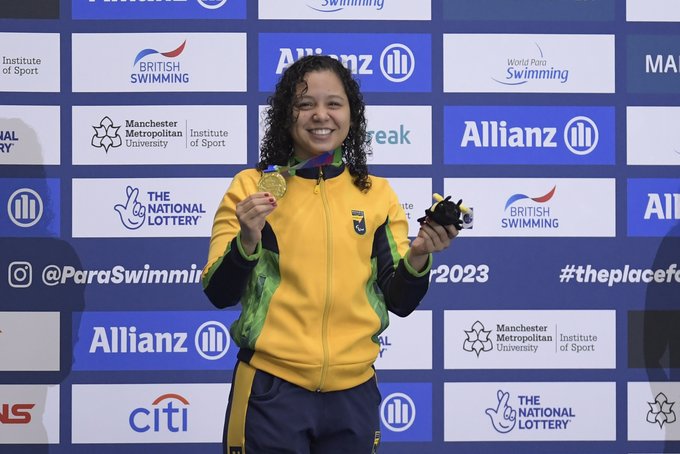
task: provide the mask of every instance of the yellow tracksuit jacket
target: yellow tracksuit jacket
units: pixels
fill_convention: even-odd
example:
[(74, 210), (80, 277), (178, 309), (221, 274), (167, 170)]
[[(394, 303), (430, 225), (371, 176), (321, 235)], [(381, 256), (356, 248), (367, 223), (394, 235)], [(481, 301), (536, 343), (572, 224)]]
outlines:
[(244, 170), (235, 176), (215, 215), (208, 260), (203, 273), (204, 291), (215, 306), (222, 308), (242, 303), (242, 313), (229, 330), (240, 350), (237, 357), (255, 367), (312, 391), (331, 391), (348, 389), (367, 381), (374, 374), (372, 366), (379, 352), (378, 335), (389, 325), (388, 310), (400, 316), (406, 316), (414, 310), (427, 290), (431, 257), (425, 270), (417, 272), (403, 260), (409, 245), (407, 220), (394, 192), (385, 179), (371, 176), (372, 188), (364, 193), (354, 186), (348, 170), (342, 165), (298, 170), (295, 176), (287, 177), (287, 192), (278, 202), (278, 206), (267, 218), (261, 243), (250, 257), (242, 250), (239, 239), (240, 227), (235, 214), (236, 204), (257, 190), (260, 172), (254, 169)]

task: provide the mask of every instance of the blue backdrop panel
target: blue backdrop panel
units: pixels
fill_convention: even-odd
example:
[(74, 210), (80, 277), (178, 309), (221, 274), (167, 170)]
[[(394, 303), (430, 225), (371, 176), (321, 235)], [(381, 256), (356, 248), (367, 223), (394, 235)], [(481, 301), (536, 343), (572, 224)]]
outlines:
[[(644, 130), (646, 109), (635, 109), (635, 127), (628, 123), (628, 107), (662, 107), (680, 111), (680, 43), (678, 2), (665, 0), (431, 0), (429, 17), (423, 19), (423, 3), (404, 0), (298, 0), (286, 2), (285, 19), (269, 17), (278, 2), (235, 0), (29, 0), (0, 4), (0, 453), (220, 453), (221, 425), (236, 352), (227, 332), (240, 309), (215, 310), (203, 295), (198, 276), (207, 256), (209, 230), (200, 225), (171, 225), (137, 230), (122, 226), (113, 206), (125, 203), (125, 186), (143, 188), (131, 211), (171, 193), (172, 199), (214, 210), (230, 177), (257, 162), (261, 110), (285, 66), (306, 54), (334, 54), (356, 74), (368, 106), (426, 106), (431, 108), (431, 154), (405, 163), (371, 165), (371, 173), (400, 181), (400, 198), (429, 207), (431, 200), (419, 200), (424, 181), (437, 193), (465, 178), (488, 182), (479, 199), (501, 211), (510, 196), (519, 194), (513, 207), (543, 206), (578, 221), (579, 228), (569, 232), (558, 226), (542, 236), (528, 228), (480, 236), (490, 215), (477, 203), (472, 230), (463, 231), (450, 249), (435, 256), (430, 289), (419, 309), (429, 316), (396, 321), (381, 338), (390, 358), (377, 372), (383, 401), (380, 409), (383, 453), (588, 454), (680, 453), (678, 300), (680, 296), (680, 129), (672, 121)], [(490, 85), (492, 92), (463, 92), (460, 86), (485, 86), (511, 66), (520, 70), (569, 69), (569, 80), (532, 80), (524, 86)], [(191, 76), (191, 83), (129, 84), (137, 54), (158, 75), (179, 68)], [(378, 123), (415, 138), (423, 120), (375, 109)], [(579, 79), (579, 68), (606, 67), (613, 60), (614, 92)], [(189, 113), (204, 106), (238, 106), (227, 120), (199, 117), (175, 124), (182, 106)], [(227, 136), (211, 165), (190, 140)], [(603, 197), (578, 190), (589, 180), (614, 189), (613, 206), (596, 206)], [(456, 59), (445, 50), (458, 52), (450, 35), (470, 36), (468, 47), (486, 49), (469, 59)], [(499, 182), (544, 180), (554, 181), (547, 188), (520, 194)], [(154, 140), (173, 133), (171, 146), (119, 147), (127, 139)], [(614, 212), (615, 229), (602, 237), (597, 218), (583, 213)], [(545, 193), (562, 179), (569, 180), (570, 199)], [(583, 44), (592, 35), (598, 56), (570, 49), (569, 42)], [(59, 343), (59, 359), (44, 360), (45, 343)], [(445, 322), (464, 315), (473, 321), (463, 329)], [(546, 69), (523, 62), (545, 52)], [(58, 136), (47, 126), (58, 108)], [(81, 112), (92, 106), (98, 112), (88, 124)], [(594, 318), (603, 321), (594, 338), (588, 327)], [(581, 351), (560, 352), (560, 345), (588, 346)], [(167, 206), (169, 217), (192, 208)], [(611, 42), (614, 37), (613, 56), (600, 54)], [(629, 159), (628, 142), (637, 144), (634, 159)], [(475, 208), (475, 194), (468, 194), (463, 202)], [(464, 367), (449, 358), (467, 355)], [(610, 355), (602, 365), (595, 361), (603, 351)], [(475, 80), (452, 80), (475, 73)], [(199, 188), (220, 188), (209, 195)]]

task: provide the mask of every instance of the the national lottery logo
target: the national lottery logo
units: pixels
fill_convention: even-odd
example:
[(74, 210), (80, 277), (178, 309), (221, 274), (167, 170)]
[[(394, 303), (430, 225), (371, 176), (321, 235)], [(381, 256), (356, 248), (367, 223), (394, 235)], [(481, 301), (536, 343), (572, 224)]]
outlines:
[[(504, 208), (508, 216), (501, 219), (501, 227), (505, 229), (529, 228), (538, 229), (557, 229), (559, 226), (559, 219), (551, 216), (550, 206), (543, 205), (552, 199), (556, 192), (557, 187), (553, 186), (547, 193), (533, 197), (525, 194), (519, 193), (511, 195), (507, 200)], [(534, 204), (528, 205), (521, 203), (523, 201), (530, 201)]]
[(10, 153), (11, 149), (19, 142), (19, 139), (16, 130), (0, 130), (0, 157), (4, 153)]
[(140, 201), (140, 189), (132, 186), (127, 186), (125, 196), (122, 203), (116, 204), (113, 208), (118, 214), (121, 222), (127, 230), (136, 230), (144, 225), (152, 227), (175, 226), (196, 226), (206, 213), (202, 203), (182, 202), (174, 202), (170, 191), (147, 191), (143, 194), (148, 200), (147, 204)]
[(143, 225), (146, 218), (146, 207), (138, 201), (139, 189), (128, 186), (126, 188), (126, 201), (122, 204), (118, 204), (114, 206), (115, 211), (119, 214), (121, 221), (125, 228), (131, 230), (135, 230), (139, 228)]
[(508, 57), (505, 74), (490, 78), (499, 84), (515, 86), (527, 84), (533, 81), (555, 81), (563, 84), (567, 82), (569, 78), (569, 70), (562, 68), (555, 68), (545, 56), (543, 51), (538, 43), (534, 43), (535, 48), (531, 54), (526, 56), (512, 57)]
[(108, 153), (109, 148), (116, 148), (122, 146), (122, 139), (119, 133), (120, 125), (116, 126), (108, 116), (105, 116), (97, 126), (93, 126), (95, 132), (91, 140), (91, 145), (97, 148), (104, 148), (104, 151)]
[(472, 326), (470, 330), (465, 330), (466, 339), (464, 341), (463, 346), (463, 350), (467, 352), (474, 352), (478, 357), (483, 352), (488, 352), (493, 350), (493, 344), (490, 338), (492, 330), (485, 330), (484, 326), (480, 321), (476, 321)]
[(42, 199), (38, 193), (32, 189), (28, 188), (22, 188), (13, 192), (10, 196), (7, 202), (7, 212), (12, 223), (19, 227), (26, 228), (31, 227), (38, 223), (42, 217), (44, 208)]
[(576, 416), (573, 408), (569, 406), (546, 404), (542, 401), (542, 395), (517, 395), (515, 399), (509, 393), (499, 389), (496, 394), (496, 401), (493, 406), (485, 409), (485, 413), (489, 417), (492, 427), (499, 433), (505, 434), (514, 431), (558, 431), (567, 429)]
[[(375, 56), (371, 54), (342, 54), (338, 55), (324, 52), (324, 48), (280, 48), (276, 74), (281, 75), (287, 67), (303, 57), (311, 55), (327, 55), (340, 61), (348, 70), (357, 75), (373, 75), (375, 70)], [(382, 51), (379, 57), (378, 62), (381, 73), (389, 82), (400, 83), (409, 80), (415, 71), (416, 61), (414, 53), (407, 45), (400, 43), (393, 43), (386, 46)]]
[(404, 393), (398, 392), (389, 395), (383, 399), (380, 409), (380, 414), (383, 425), (389, 430), (393, 432), (403, 432), (407, 430), (412, 426), (416, 419), (416, 405), (411, 397)]
[(646, 421), (651, 424), (658, 424), (661, 429), (666, 424), (671, 424), (676, 422), (676, 415), (673, 409), (675, 402), (671, 402), (664, 393), (658, 393), (655, 398), (654, 402), (648, 402), (650, 409), (646, 416)]
[(135, 409), (130, 413), (129, 420), (129, 425), (135, 432), (142, 433), (151, 431), (154, 432), (175, 433), (188, 431), (189, 401), (184, 397), (178, 394), (168, 393), (160, 396), (154, 400), (149, 408), (145, 407), (140, 407)]
[[(177, 59), (184, 51), (187, 44), (186, 40), (173, 50), (163, 52), (152, 48), (147, 48), (138, 52), (135, 58), (132, 66), (138, 71), (130, 74), (130, 82), (133, 84), (189, 84), (189, 74), (182, 71), (181, 62)], [(153, 56), (158, 56), (165, 57), (160, 60)]]

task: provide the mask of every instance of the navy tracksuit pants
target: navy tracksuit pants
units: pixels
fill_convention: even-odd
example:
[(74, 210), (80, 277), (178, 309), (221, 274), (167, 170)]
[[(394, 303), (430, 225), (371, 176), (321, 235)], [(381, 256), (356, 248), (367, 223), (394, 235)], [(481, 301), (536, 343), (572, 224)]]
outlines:
[(381, 398), (375, 377), (362, 384), (347, 390), (331, 392), (312, 392), (267, 373), (253, 368), (245, 362), (238, 362), (234, 372), (225, 422), (224, 443), (224, 453), (229, 454), (369, 454), (377, 452), (380, 439), (379, 409)]

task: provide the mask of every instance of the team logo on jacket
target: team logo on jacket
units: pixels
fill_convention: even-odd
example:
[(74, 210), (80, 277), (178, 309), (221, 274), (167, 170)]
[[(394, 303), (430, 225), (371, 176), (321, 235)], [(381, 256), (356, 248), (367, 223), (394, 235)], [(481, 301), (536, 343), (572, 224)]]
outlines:
[(365, 216), (363, 211), (357, 210), (352, 210), (352, 216), (354, 229), (356, 233), (363, 236), (366, 232)]

